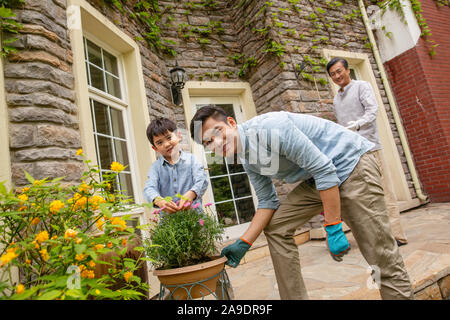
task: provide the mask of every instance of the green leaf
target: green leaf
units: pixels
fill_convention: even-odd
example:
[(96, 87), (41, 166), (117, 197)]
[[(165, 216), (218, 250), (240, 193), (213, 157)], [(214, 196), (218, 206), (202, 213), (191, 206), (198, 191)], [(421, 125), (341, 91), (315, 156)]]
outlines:
[(33, 184), (35, 180), (28, 172), (24, 170), (24, 173), (27, 180), (32, 184)]
[(50, 291), (45, 293), (36, 300), (53, 300), (58, 297), (62, 294), (62, 291), (60, 290), (52, 290)]
[(86, 250), (87, 246), (84, 244), (76, 244), (75, 247), (75, 251), (77, 254), (81, 254), (82, 253)]
[(80, 289), (69, 289), (69, 290), (65, 292), (65, 294), (66, 296), (71, 297), (77, 299), (84, 299), (85, 297)]
[(22, 293), (20, 294), (16, 294), (14, 295), (9, 299), (14, 300), (25, 300), (32, 296), (32, 295), (36, 293), (36, 291), (40, 288), (36, 287), (32, 287), (32, 288), (26, 290)]

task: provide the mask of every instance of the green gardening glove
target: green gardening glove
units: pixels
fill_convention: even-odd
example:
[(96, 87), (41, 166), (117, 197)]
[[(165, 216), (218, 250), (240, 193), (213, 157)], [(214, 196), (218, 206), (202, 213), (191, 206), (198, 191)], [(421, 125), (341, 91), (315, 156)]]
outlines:
[(237, 240), (237, 241), (230, 245), (224, 248), (221, 252), (221, 256), (226, 256), (228, 260), (227, 260), (226, 264), (232, 267), (236, 268), (239, 264), (241, 260), (250, 248), (252, 244), (241, 238)]

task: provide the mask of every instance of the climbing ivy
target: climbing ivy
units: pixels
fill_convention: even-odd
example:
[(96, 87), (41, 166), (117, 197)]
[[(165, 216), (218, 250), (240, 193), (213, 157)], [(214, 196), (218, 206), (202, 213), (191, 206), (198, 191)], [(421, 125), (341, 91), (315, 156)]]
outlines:
[(10, 45), (18, 39), (14, 37), (6, 36), (7, 33), (12, 34), (17, 34), (22, 27), (23, 26), (14, 19), (16, 15), (11, 9), (19, 6), (24, 3), (24, 0), (0, 0), (0, 57), (5, 57), (12, 53), (16, 52), (18, 50), (14, 47)]
[[(422, 14), (421, 2), (418, 0), (409, 0), (411, 4), (411, 7), (417, 22), (421, 31), (421, 38), (425, 40), (429, 45), (429, 53), (431, 57), (434, 57), (436, 54), (435, 48), (440, 45), (429, 38), (432, 34), (431, 30)], [(402, 21), (406, 23), (405, 16), (402, 5), (401, 0), (385, 0), (381, 1), (377, 0), (373, 0), (372, 2), (376, 2), (379, 7), (383, 9), (383, 13), (388, 9), (397, 13)], [(450, 6), (450, 0), (434, 0), (439, 7), (444, 6)], [(390, 32), (386, 32), (385, 26), (383, 26), (382, 29), (387, 37), (391, 39), (392, 33)]]

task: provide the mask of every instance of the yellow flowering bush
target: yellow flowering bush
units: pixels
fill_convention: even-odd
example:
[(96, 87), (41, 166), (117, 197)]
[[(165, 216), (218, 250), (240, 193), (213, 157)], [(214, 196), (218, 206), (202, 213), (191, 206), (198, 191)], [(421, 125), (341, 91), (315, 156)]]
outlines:
[[(88, 169), (83, 175), (79, 185), (61, 185), (62, 178), (37, 180), (25, 173), (30, 184), (18, 190), (7, 190), (3, 182), (0, 182), (0, 299), (139, 299), (145, 296), (142, 292), (148, 292), (148, 284), (135, 274), (144, 264), (145, 260), (142, 246), (133, 249), (143, 255), (135, 259), (126, 258), (127, 242), (136, 237), (135, 230), (127, 225), (130, 216), (114, 216), (118, 212), (130, 211), (135, 205), (111, 186), (115, 184), (117, 174), (125, 168), (119, 163), (112, 163), (110, 174), (103, 174), (101, 182), (99, 170), (86, 162)], [(13, 277), (14, 269), (19, 270), (19, 282), (14, 282)], [(117, 259), (108, 262), (102, 257), (114, 255)], [(103, 274), (95, 270), (101, 266), (108, 268)], [(118, 283), (122, 284), (119, 290), (114, 290)], [(81, 148), (76, 155), (83, 156)]]

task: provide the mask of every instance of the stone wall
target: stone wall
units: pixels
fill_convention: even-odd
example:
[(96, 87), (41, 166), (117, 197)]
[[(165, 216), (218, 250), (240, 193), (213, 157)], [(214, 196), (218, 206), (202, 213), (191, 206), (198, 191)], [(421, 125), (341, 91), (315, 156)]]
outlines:
[(27, 0), (23, 8), (14, 10), (17, 15), (17, 19), (23, 26), (14, 44), (19, 50), (4, 60), (4, 69), (6, 100), (9, 108), (10, 152), (12, 167), (12, 180), (16, 187), (27, 183), (23, 170), (27, 171), (36, 179), (65, 176), (64, 181), (70, 182), (80, 179), (83, 169), (83, 164), (76, 156), (76, 150), (81, 147), (77, 108), (75, 103), (74, 80), (72, 72), (72, 57), (66, 22), (65, 1), (49, 1)]

